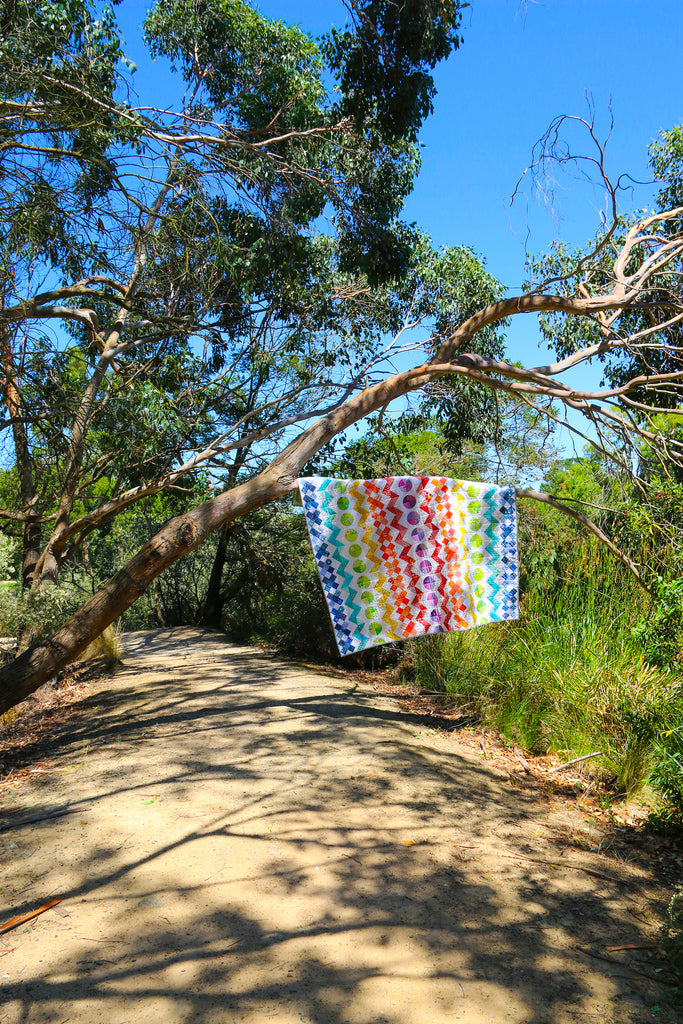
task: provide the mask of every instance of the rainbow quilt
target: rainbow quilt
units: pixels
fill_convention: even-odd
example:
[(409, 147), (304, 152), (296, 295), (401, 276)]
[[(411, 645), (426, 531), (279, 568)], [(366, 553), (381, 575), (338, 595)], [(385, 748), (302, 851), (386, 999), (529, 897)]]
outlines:
[(298, 480), (309, 535), (340, 652), (343, 656), (389, 641), (472, 628), (485, 623), (518, 618), (518, 562), (516, 496), (514, 488), (436, 477), (398, 477), (370, 480), (348, 480), (313, 477)]

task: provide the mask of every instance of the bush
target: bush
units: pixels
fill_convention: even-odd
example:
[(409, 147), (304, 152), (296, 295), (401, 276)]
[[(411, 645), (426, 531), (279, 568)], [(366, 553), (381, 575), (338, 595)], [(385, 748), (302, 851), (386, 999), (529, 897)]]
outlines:
[(657, 585), (657, 596), (659, 600), (646, 616), (639, 617), (633, 628), (633, 637), (648, 662), (659, 667), (674, 667), (683, 664), (683, 578), (666, 582), (660, 579)]
[(607, 779), (619, 795), (630, 796), (651, 777), (668, 800), (680, 799), (683, 789), (683, 747), (675, 747), (676, 723), (683, 721), (683, 679), (676, 673), (649, 663), (634, 637), (634, 621), (644, 614), (647, 597), (612, 565), (611, 575), (601, 574), (599, 561), (591, 574), (569, 572), (549, 588), (526, 592), (520, 620), (447, 636), (430, 637), (414, 645), (416, 677), (421, 686), (457, 694), (465, 710), (499, 730), (507, 738), (537, 753), (556, 752), (569, 758), (601, 750), (602, 754), (583, 769)]
[(656, 742), (656, 760), (652, 775), (652, 782), (667, 800), (673, 816), (679, 820), (683, 819), (683, 731), (679, 727), (664, 730), (660, 732)]
[(47, 583), (38, 591), (21, 591), (18, 584), (6, 588), (0, 587), (0, 632), (5, 636), (21, 638), (30, 638), (31, 642), (49, 637), (70, 615), (76, 611), (91, 592), (90, 582), (82, 573), (74, 572), (55, 584)]
[[(661, 937), (662, 947), (672, 969), (680, 984), (683, 985), (683, 887), (677, 885), (668, 907), (667, 918), (662, 929)], [(680, 987), (675, 994), (678, 1003), (683, 999), (683, 992)]]

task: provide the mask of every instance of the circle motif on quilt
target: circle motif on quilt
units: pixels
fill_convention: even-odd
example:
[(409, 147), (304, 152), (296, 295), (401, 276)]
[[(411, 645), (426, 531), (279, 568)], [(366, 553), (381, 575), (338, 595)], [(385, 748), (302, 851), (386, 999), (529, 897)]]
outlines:
[(348, 497), (342, 496), (337, 501), (337, 507), (343, 510), (348, 508), (350, 503)]
[(481, 581), (483, 578), (484, 574), (482, 569), (478, 568), (474, 570), (473, 574), (473, 578), (477, 581)]
[(349, 552), (352, 557), (359, 557), (362, 553), (362, 547), (358, 544), (352, 544), (349, 548)]
[(416, 498), (412, 495), (407, 495), (403, 500), (403, 504), (405, 508), (410, 508), (414, 507), (416, 503)]
[(470, 484), (467, 488), (467, 493), (471, 498), (475, 498), (477, 494), (477, 490), (476, 487)]
[(412, 481), (405, 478), (401, 478), (398, 483), (399, 488), (404, 491), (410, 491), (412, 488)]
[[(414, 529), (411, 533), (411, 537), (415, 540), (419, 541), (423, 541), (425, 538), (425, 534), (424, 530), (420, 529)], [(418, 551), (420, 550), (418, 547)]]
[(474, 565), (479, 565), (483, 562), (483, 554), (478, 551), (474, 551), (470, 553), (470, 559)]
[(352, 525), (353, 521), (353, 515), (347, 512), (342, 514), (341, 519), (341, 523), (346, 526)]
[(368, 607), (365, 612), (366, 618), (371, 620), (377, 618), (377, 609), (373, 607)]
[(339, 493), (343, 494), (346, 490), (346, 484), (340, 481), (336, 481), (334, 484), (334, 489)]
[(481, 519), (475, 518), (470, 520), (470, 524), (469, 525), (470, 529), (474, 531), (478, 531), (481, 527)]
[(474, 589), (475, 595), (480, 598), (484, 596), (485, 590), (482, 584), (478, 584)]
[(478, 548), (482, 546), (483, 540), (481, 536), (477, 534), (475, 534), (470, 538), (470, 542), (473, 547)]
[(372, 604), (374, 600), (374, 594), (370, 591), (364, 591), (360, 596), (363, 603), (368, 604)]
[(413, 525), (419, 523), (419, 517), (416, 511), (412, 511), (408, 513), (407, 518), (408, 522)]
[(438, 622), (440, 619), (440, 615), (439, 611), (435, 609), (430, 613), (430, 617), (433, 622)]
[(429, 605), (433, 606), (437, 605), (439, 600), (437, 595), (431, 592), (425, 594), (425, 603)]
[(481, 504), (477, 501), (472, 501), (468, 503), (468, 510), (471, 514), (475, 515), (479, 513), (481, 509)]
[(370, 585), (370, 579), (366, 576), (360, 576), (358, 580), (358, 584), (359, 588), (363, 589), (367, 589)]
[(348, 529), (345, 533), (345, 539), (349, 541), (353, 541), (357, 539), (358, 535), (357, 531), (353, 529)]
[(382, 626), (376, 622), (372, 622), (369, 626), (369, 632), (375, 636), (379, 635), (382, 631)]
[(366, 564), (363, 560), (359, 559), (353, 563), (353, 568), (354, 572), (359, 573), (364, 573), (366, 569)]

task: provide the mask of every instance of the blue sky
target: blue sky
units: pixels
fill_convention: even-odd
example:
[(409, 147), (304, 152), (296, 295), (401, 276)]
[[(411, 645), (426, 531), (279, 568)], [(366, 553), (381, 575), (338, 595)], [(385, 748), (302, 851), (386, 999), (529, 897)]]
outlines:
[[(641, 182), (648, 182), (647, 148), (661, 130), (683, 121), (680, 63), (683, 52), (683, 4), (678, 0), (477, 0), (463, 13), (463, 46), (436, 73), (435, 112), (422, 131), (423, 165), (405, 214), (429, 233), (437, 245), (467, 244), (486, 258), (489, 270), (515, 292), (524, 278), (525, 247), (539, 253), (558, 235), (571, 244), (583, 244), (597, 229), (605, 198), (600, 190), (569, 174), (557, 179), (552, 202), (528, 185), (525, 202), (508, 205), (516, 182), (529, 163), (532, 147), (554, 117), (561, 114), (588, 115), (587, 95), (592, 98), (599, 135), (607, 132), (612, 110), (615, 125), (607, 149), (607, 169), (614, 180), (624, 173)], [(296, 24), (315, 35), (344, 24), (347, 15), (340, 0), (262, 0), (257, 6), (263, 14)], [(116, 11), (130, 51), (138, 62), (137, 87), (141, 95), (164, 89), (165, 71), (145, 60), (138, 29), (149, 4), (125, 0)], [(532, 318), (520, 316), (508, 331), (510, 355), (520, 360), (545, 361), (538, 351), (538, 335)], [(635, 185), (623, 194), (623, 209), (647, 207), (654, 192), (651, 185)], [(576, 148), (588, 153), (588, 138), (575, 135)]]
[[(608, 129), (610, 103), (615, 123), (606, 161), (614, 177), (626, 172), (642, 182), (648, 179), (647, 147), (660, 131), (683, 120), (680, 62), (683, 51), (683, 5), (677, 0), (475, 0), (463, 14), (463, 44), (445, 65), (437, 67), (435, 112), (423, 129), (423, 167), (405, 213), (428, 231), (438, 245), (467, 244), (486, 256), (492, 272), (514, 289), (524, 278), (524, 245), (538, 252), (558, 233), (571, 243), (586, 240), (597, 226), (602, 195), (578, 181), (563, 179), (552, 211), (532, 196), (529, 217), (532, 234), (526, 242), (526, 210), (521, 203), (511, 212), (507, 201), (530, 159), (531, 149), (553, 117), (565, 113), (586, 116), (586, 94), (592, 95), (600, 130)], [(345, 22), (345, 9), (339, 0), (262, 0), (256, 5), (263, 14), (294, 23), (315, 35)], [(130, 50), (138, 61), (137, 86), (141, 96), (164, 87), (165, 69), (145, 60), (138, 29), (149, 4), (125, 0), (116, 11)], [(624, 195), (624, 206), (646, 206), (652, 190), (642, 186)]]

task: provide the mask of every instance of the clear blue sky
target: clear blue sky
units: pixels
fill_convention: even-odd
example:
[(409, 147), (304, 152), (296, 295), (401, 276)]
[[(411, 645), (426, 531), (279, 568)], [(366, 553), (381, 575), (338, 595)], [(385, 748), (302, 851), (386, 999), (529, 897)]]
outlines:
[[(507, 201), (530, 158), (531, 148), (554, 116), (565, 113), (586, 115), (586, 94), (592, 95), (599, 125), (606, 131), (611, 103), (616, 125), (607, 152), (609, 169), (615, 178), (624, 171), (641, 181), (648, 180), (647, 147), (662, 129), (683, 121), (683, 93), (680, 68), (683, 52), (683, 4), (678, 0), (473, 0), (463, 19), (463, 44), (447, 63), (437, 68), (435, 111), (423, 130), (423, 167), (405, 213), (430, 233), (437, 245), (466, 244), (486, 256), (490, 270), (513, 290), (524, 278), (524, 248), (541, 251), (557, 233), (570, 242), (583, 242), (597, 227), (602, 195), (577, 180), (562, 179), (552, 211), (531, 193), (528, 217), (532, 236), (527, 240), (527, 210), (521, 202), (511, 211)], [(339, 0), (262, 0), (256, 5), (265, 16), (280, 18), (316, 35), (345, 22), (347, 13)], [(138, 61), (137, 88), (142, 97), (164, 89), (165, 69), (144, 59), (138, 30), (149, 4), (135, 0), (125, 0), (116, 11), (130, 50)], [(626, 205), (646, 206), (653, 190), (641, 186), (623, 198)]]
[[(626, 172), (639, 181), (648, 181), (647, 147), (662, 129), (683, 122), (683, 94), (680, 69), (683, 52), (683, 5), (680, 0), (476, 0), (464, 12), (461, 48), (436, 71), (437, 92), (434, 113), (423, 129), (423, 166), (405, 214), (427, 231), (437, 245), (467, 244), (486, 258), (490, 271), (514, 291), (524, 278), (524, 249), (539, 252), (557, 235), (576, 245), (588, 240), (597, 228), (604, 195), (575, 177), (560, 178), (551, 207), (528, 188), (529, 206), (519, 202), (511, 211), (508, 201), (517, 180), (529, 162), (532, 147), (555, 115), (567, 114), (587, 115), (586, 94), (592, 97), (599, 131), (607, 131), (610, 103), (615, 125), (607, 151), (607, 168), (613, 179)], [(295, 23), (315, 36), (345, 22), (347, 15), (340, 0), (262, 0), (257, 5), (262, 14)], [(138, 28), (149, 4), (125, 0), (116, 12), (131, 53), (139, 62), (137, 89), (143, 95), (164, 90), (164, 71), (142, 58)], [(529, 317), (520, 317), (507, 334), (512, 357), (535, 361), (539, 360), (537, 333)], [(644, 184), (623, 195), (624, 208), (647, 207), (654, 190)], [(576, 137), (576, 145), (587, 152), (588, 140)]]

